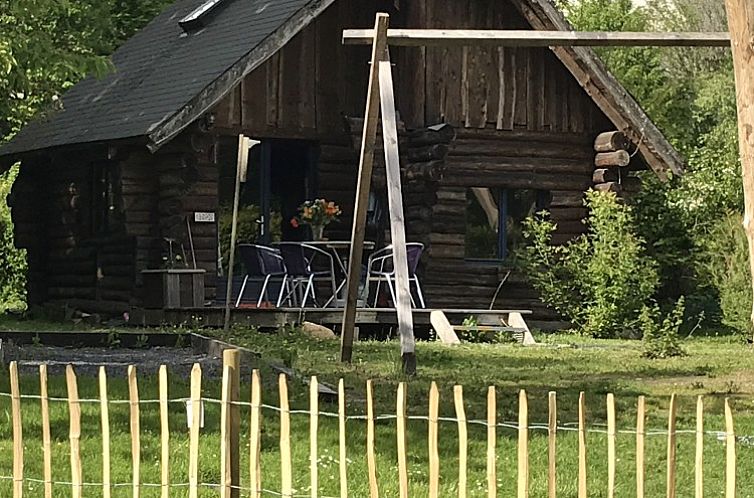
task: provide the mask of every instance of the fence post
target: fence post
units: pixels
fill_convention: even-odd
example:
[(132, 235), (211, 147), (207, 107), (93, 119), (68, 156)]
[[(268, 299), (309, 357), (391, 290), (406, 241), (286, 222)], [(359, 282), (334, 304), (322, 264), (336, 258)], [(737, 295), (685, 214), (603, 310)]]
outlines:
[(616, 425), (615, 402), (613, 393), (608, 393), (606, 397), (607, 427), (608, 474), (607, 493), (607, 498), (614, 498), (615, 492), (616, 460)]
[(67, 365), (66, 370), (66, 379), (68, 395), (69, 417), (70, 462), (71, 474), (72, 498), (80, 498), (82, 491), (82, 481), (83, 481), (80, 451), (80, 444), (81, 426), (80, 422), (81, 414), (76, 375), (71, 365)]
[(110, 498), (111, 493), (110, 472), (110, 439), (109, 416), (109, 409), (108, 398), (106, 369), (102, 365), (99, 370), (99, 387), (102, 437), (102, 484), (103, 498)]
[(528, 404), (526, 392), (522, 389), (519, 394), (518, 441), (518, 498), (527, 498), (529, 490), (528, 432)]
[(668, 427), (667, 450), (667, 459), (666, 494), (667, 498), (675, 498), (676, 494), (675, 484), (676, 462), (676, 396), (675, 393), (671, 395), (668, 414)]
[(255, 369), (252, 372), (251, 397), (250, 432), (250, 485), (252, 498), (261, 498), (261, 466), (260, 461), (261, 439), (261, 385), (259, 371)]
[(645, 432), (645, 396), (639, 396), (637, 406), (636, 442), (636, 494), (637, 498), (644, 498), (644, 479), (645, 473), (644, 454)]
[[(41, 364), (39, 368), (40, 380), (40, 396), (41, 408), (42, 430), (43, 454), (43, 460), (44, 492), (45, 498), (52, 498), (52, 475), (51, 452), (51, 440), (49, 410), (48, 385), (47, 364)], [(103, 498), (109, 498), (109, 495), (103, 494)]]
[(309, 392), (310, 398), (310, 405), (309, 409), (310, 413), (310, 476), (311, 498), (317, 498), (318, 494), (318, 425), (319, 403), (318, 381), (316, 376), (312, 376), (310, 380), (310, 388)]
[(397, 397), (396, 410), (397, 418), (396, 422), (397, 438), (398, 467), (399, 479), (399, 494), (400, 498), (408, 498), (408, 473), (407, 468), (406, 439), (406, 384), (400, 381), (397, 391)]
[(696, 442), (695, 465), (695, 498), (703, 498), (704, 492), (703, 485), (704, 481), (703, 474), (703, 457), (704, 435), (703, 410), (703, 398), (700, 394), (697, 398), (696, 411)]
[(140, 455), (141, 451), (140, 446), (140, 413), (138, 389), (136, 374), (136, 367), (129, 364), (128, 371), (128, 376), (130, 416), (130, 423), (133, 476), (133, 492), (132, 494), (133, 498), (140, 498)]
[(429, 470), (429, 498), (438, 498), (439, 494), (439, 461), (438, 438), (439, 397), (439, 393), (436, 382), (432, 381), (429, 393), (428, 448)]
[(366, 421), (367, 429), (367, 434), (366, 438), (367, 444), (367, 462), (370, 493), (370, 498), (378, 498), (379, 496), (376, 469), (375, 442), (374, 410), (373, 395), (373, 384), (371, 379), (366, 381), (366, 391), (367, 417)]
[(292, 490), (292, 467), (290, 437), (290, 412), (287, 381), (286, 375), (281, 373), (279, 377), (280, 418), (280, 445), (281, 467), (281, 494), (283, 498), (291, 498), (293, 493)]
[(199, 437), (201, 414), (201, 393), (202, 375), (201, 366), (196, 362), (192, 367), (191, 376), (190, 396), (191, 416), (191, 421), (189, 433), (189, 466), (188, 470), (189, 492), (189, 498), (198, 498), (198, 476), (199, 454)]
[(586, 414), (585, 399), (585, 394), (582, 390), (579, 395), (578, 406), (578, 463), (579, 467), (578, 476), (578, 498), (587, 498), (587, 464), (586, 441), (586, 422), (585, 418)]
[(724, 407), (726, 428), (726, 483), (725, 498), (735, 498), (736, 492), (736, 457), (734, 424), (732, 412), (728, 398), (726, 398)]
[(223, 391), (224, 401), (221, 407), (221, 419), (224, 412), (225, 422), (221, 428), (221, 432), (225, 431), (223, 440), (225, 444), (225, 451), (221, 452), (221, 465), (223, 480), (223, 485), (220, 492), (224, 498), (238, 498), (240, 494), (239, 464), (240, 460), (239, 448), (240, 440), (240, 411), (237, 403), (240, 397), (240, 352), (236, 349), (225, 349), (223, 353)]
[(487, 471), (488, 493), (488, 498), (496, 498), (497, 494), (496, 463), (496, 426), (497, 420), (496, 397), (496, 391), (494, 386), (489, 386), (487, 394)]
[(170, 469), (169, 456), (170, 452), (169, 443), (169, 418), (168, 395), (168, 379), (167, 368), (165, 365), (161, 365), (158, 372), (159, 380), (159, 395), (160, 417), (161, 447), (161, 498), (169, 498), (170, 490)]
[(340, 485), (340, 492), (341, 498), (347, 498), (348, 494), (347, 477), (347, 464), (346, 441), (346, 407), (344, 381), (341, 377), (338, 384), (338, 410), (339, 432), (339, 463)]
[(467, 463), (468, 443), (466, 419), (465, 410), (463, 402), (463, 387), (457, 384), (454, 388), (454, 400), (458, 427), (459, 447), (458, 491), (458, 498), (466, 498), (467, 492)]
[(23, 494), (24, 484), (23, 472), (24, 468), (24, 458), (22, 428), (20, 391), (18, 378), (17, 361), (12, 361), (9, 366), (10, 381), (11, 387), (12, 421), (13, 431), (13, 498), (21, 498)]
[(557, 457), (556, 450), (557, 420), (557, 409), (556, 392), (552, 391), (548, 393), (548, 468), (548, 498), (556, 498), (557, 491), (556, 484), (556, 461)]

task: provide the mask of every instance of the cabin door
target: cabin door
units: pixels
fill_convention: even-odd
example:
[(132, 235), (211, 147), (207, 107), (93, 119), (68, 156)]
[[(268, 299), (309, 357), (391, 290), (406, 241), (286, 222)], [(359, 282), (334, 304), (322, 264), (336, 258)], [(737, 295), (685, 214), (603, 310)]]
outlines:
[(260, 213), (259, 224), (259, 243), (266, 244), (282, 240), (305, 240), (308, 235), (303, 228), (296, 227), (290, 222), (298, 213), (298, 207), (306, 200), (316, 195), (316, 143), (296, 140), (279, 140), (263, 140), (259, 147), (259, 156), (253, 154), (249, 172), (251, 181), (258, 185)]

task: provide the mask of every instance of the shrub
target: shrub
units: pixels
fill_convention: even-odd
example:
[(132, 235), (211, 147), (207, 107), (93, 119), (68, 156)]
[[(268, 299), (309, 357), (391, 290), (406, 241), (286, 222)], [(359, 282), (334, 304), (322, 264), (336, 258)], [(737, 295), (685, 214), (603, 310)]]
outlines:
[(15, 167), (0, 176), (0, 259), (3, 263), (0, 273), (0, 314), (10, 310), (25, 309), (26, 305), (25, 300), (26, 296), (25, 283), (26, 262), (25, 251), (14, 247), (13, 227), (10, 210), (7, 204), (7, 198), (19, 169)]
[(643, 351), (643, 356), (653, 359), (676, 357), (686, 355), (680, 343), (679, 329), (682, 324), (685, 310), (685, 301), (682, 296), (677, 302), (674, 308), (664, 317), (656, 304), (651, 307), (645, 306), (639, 316), (639, 328), (642, 333), (644, 346)]
[(587, 334), (599, 338), (618, 337), (634, 327), (642, 310), (657, 288), (659, 281), (656, 263), (646, 255), (644, 241), (635, 234), (635, 223), (631, 207), (621, 202), (611, 193), (606, 194), (590, 191), (587, 195), (586, 205), (589, 209), (588, 232), (563, 245), (552, 245), (551, 240), (556, 224), (543, 215), (528, 219), (524, 225), (524, 235), (529, 245), (517, 253), (518, 263), (545, 303), (552, 307)]
[(701, 251), (700, 273), (705, 277), (713, 291), (718, 294), (722, 316), (722, 323), (733, 328), (742, 333), (748, 334), (751, 330), (752, 292), (752, 283), (749, 262), (749, 254), (748, 243), (742, 222), (744, 217), (739, 213), (732, 211), (712, 226), (707, 237), (700, 241)]

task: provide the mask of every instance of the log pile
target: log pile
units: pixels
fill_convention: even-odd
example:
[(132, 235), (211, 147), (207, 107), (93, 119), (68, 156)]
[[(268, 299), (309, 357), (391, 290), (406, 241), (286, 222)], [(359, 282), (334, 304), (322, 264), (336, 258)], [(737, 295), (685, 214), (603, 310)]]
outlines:
[(594, 143), (595, 156), (594, 161), (594, 171), (592, 177), (595, 190), (602, 192), (613, 192), (622, 197), (638, 192), (641, 186), (639, 178), (630, 176), (630, 168), (632, 157), (628, 150), (633, 146), (623, 131), (612, 131), (599, 134)]

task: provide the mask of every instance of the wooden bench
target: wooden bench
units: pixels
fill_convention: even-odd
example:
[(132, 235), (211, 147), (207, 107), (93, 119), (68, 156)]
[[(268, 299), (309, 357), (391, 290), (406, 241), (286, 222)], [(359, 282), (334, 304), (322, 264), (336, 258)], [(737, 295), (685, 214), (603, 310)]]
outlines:
[[(451, 325), (444, 310), (431, 310), (430, 315), (431, 324), (440, 340), (446, 344), (461, 344), (456, 332), (457, 331), (511, 332), (517, 341), (524, 345), (533, 345), (537, 344), (523, 318), (523, 314), (529, 314), (531, 311), (516, 311), (506, 310), (502, 311), (480, 310), (463, 310), (468, 312), (467, 316), (472, 316), (485, 322), (477, 325)], [(497, 324), (491, 323), (483, 318), (492, 316), (497, 320)]]

